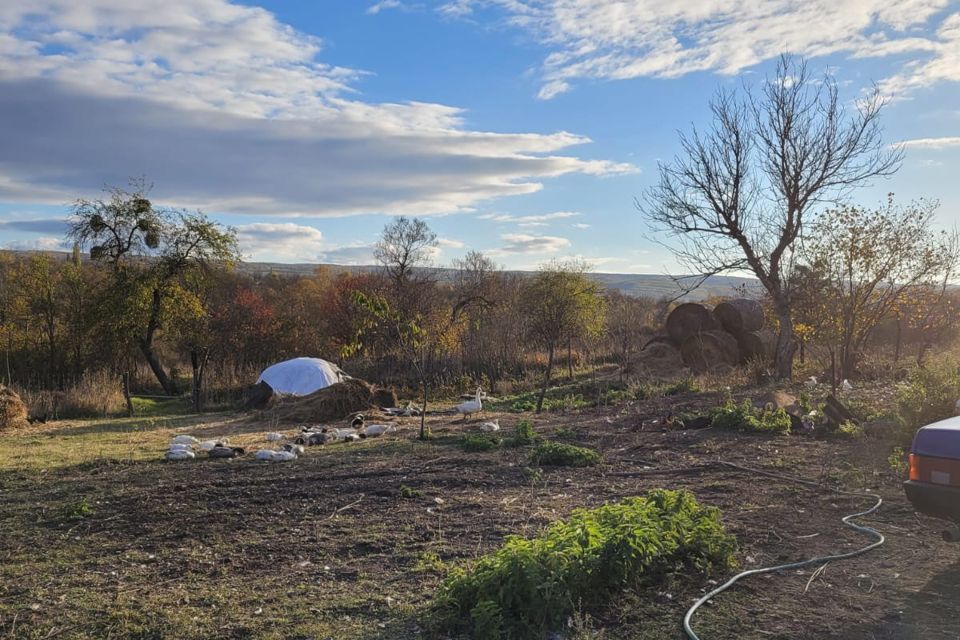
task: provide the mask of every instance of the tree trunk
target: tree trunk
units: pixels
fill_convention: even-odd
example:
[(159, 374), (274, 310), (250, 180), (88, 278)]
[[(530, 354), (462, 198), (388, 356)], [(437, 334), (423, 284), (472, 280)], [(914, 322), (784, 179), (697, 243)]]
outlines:
[(784, 303), (778, 303), (776, 308), (780, 329), (776, 346), (774, 364), (777, 380), (790, 380), (792, 376), (793, 359), (796, 349), (796, 342), (794, 334), (793, 325), (788, 306)]
[(895, 345), (894, 364), (898, 364), (901, 353), (902, 343), (902, 320), (899, 314), (897, 316), (896, 339)]
[(572, 338), (568, 338), (567, 350), (568, 362), (568, 371), (569, 379), (572, 381), (574, 377), (572, 355)]
[(175, 382), (168, 376), (151, 344), (144, 339), (139, 339), (139, 345), (140, 349), (157, 380), (160, 384), (166, 394), (172, 396), (177, 394), (177, 388)]
[(147, 361), (152, 371), (166, 394), (172, 396), (177, 394), (176, 382), (168, 376), (159, 360), (159, 358), (153, 348), (153, 342), (156, 331), (159, 327), (159, 317), (161, 309), (161, 292), (159, 288), (154, 288), (151, 309), (151, 313), (145, 335), (138, 340), (140, 349)]
[(122, 377), (123, 393), (126, 405), (127, 413), (127, 417), (133, 417), (134, 413), (134, 409), (130, 392), (130, 376), (129, 372), (125, 372)]
[(541, 414), (546, 391), (551, 378), (554, 359), (554, 346), (552, 343), (549, 348), (548, 361), (547, 366), (537, 404), (536, 414)]
[(192, 375), (193, 382), (191, 395), (193, 410), (198, 413), (203, 410), (202, 403), (202, 392), (205, 369), (209, 359), (209, 349), (204, 349), (200, 350), (192, 349), (190, 355), (191, 359)]
[(423, 396), (423, 401), (421, 413), (420, 429), (419, 438), (422, 440), (426, 440), (425, 418), (428, 400), (428, 391), (425, 377), (421, 381)]

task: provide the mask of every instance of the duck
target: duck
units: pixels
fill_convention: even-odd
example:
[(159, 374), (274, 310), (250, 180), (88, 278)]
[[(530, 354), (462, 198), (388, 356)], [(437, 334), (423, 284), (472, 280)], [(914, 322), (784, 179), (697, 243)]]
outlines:
[(385, 433), (392, 432), (396, 430), (395, 426), (391, 424), (372, 424), (366, 426), (362, 431), (357, 434), (363, 437), (377, 437)]
[(199, 444), (199, 440), (195, 437), (188, 435), (183, 434), (177, 435), (172, 439), (172, 444), (184, 444), (195, 445)]
[(170, 451), (192, 451), (192, 445), (187, 444), (183, 443), (172, 443), (169, 448)]
[(202, 451), (206, 451), (208, 452), (218, 446), (224, 446), (224, 443), (222, 441), (208, 440), (200, 443), (199, 447)]
[(465, 422), (470, 415), (478, 413), (482, 410), (481, 396), (482, 390), (478, 385), (474, 399), (457, 405), (455, 409), (457, 413), (463, 414), (464, 418)]
[(297, 453), (293, 451), (283, 450), (273, 451), (271, 461), (276, 462), (285, 462), (294, 460), (298, 457)]
[(298, 444), (286, 444), (283, 446), (283, 450), (295, 453), (298, 456), (304, 454), (305, 450), (303, 446)]
[(273, 459), (274, 451), (267, 449), (262, 449), (257, 451), (254, 455), (254, 459), (261, 461), (272, 461)]
[(357, 414), (351, 421), (350, 426), (354, 429), (359, 430), (363, 428), (365, 420), (363, 414)]
[(172, 449), (167, 451), (165, 456), (167, 460), (174, 461), (181, 461), (195, 458), (195, 454), (193, 451), (184, 449)]
[(481, 431), (490, 433), (500, 431), (499, 419), (495, 419), (495, 420), (483, 423), (480, 427)]
[(218, 443), (208, 451), (209, 458), (228, 459), (233, 458), (244, 454), (245, 450), (241, 447), (231, 447), (222, 443)]

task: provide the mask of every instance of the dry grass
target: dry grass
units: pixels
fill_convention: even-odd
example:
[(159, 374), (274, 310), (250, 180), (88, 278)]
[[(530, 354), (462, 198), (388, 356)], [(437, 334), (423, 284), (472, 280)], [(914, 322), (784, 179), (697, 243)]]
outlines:
[(107, 371), (89, 371), (84, 373), (76, 383), (62, 391), (19, 389), (19, 393), (28, 407), (31, 415), (44, 416), (51, 420), (58, 419), (99, 418), (121, 414), (125, 409), (125, 404), (120, 377)]

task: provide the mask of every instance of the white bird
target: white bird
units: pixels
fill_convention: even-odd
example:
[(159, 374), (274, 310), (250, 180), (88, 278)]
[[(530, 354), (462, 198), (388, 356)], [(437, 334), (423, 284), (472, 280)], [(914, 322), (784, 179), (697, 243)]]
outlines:
[(254, 456), (256, 460), (265, 461), (272, 461), (275, 452), (267, 449), (263, 449), (256, 452)]
[(818, 381), (816, 377), (814, 376), (810, 376), (804, 383), (805, 386), (812, 387), (817, 385)]
[(294, 451), (281, 450), (279, 451), (274, 451), (272, 456), (271, 461), (276, 462), (283, 462), (295, 460), (298, 456)]
[(464, 415), (464, 420), (465, 422), (470, 415), (480, 412), (482, 409), (481, 395), (482, 389), (478, 386), (474, 400), (471, 400), (460, 404), (455, 407), (455, 411)]
[(178, 461), (186, 460), (195, 458), (195, 454), (193, 451), (181, 449), (172, 449), (167, 451), (165, 456), (167, 460)]
[(500, 430), (499, 420), (495, 418), (495, 420), (488, 422), (482, 424), (480, 428), (482, 432), (496, 432)]
[(846, 379), (844, 379), (841, 384), (841, 388), (845, 391), (849, 391), (853, 390), (853, 387), (850, 382)]
[(370, 424), (372, 425), (367, 425), (359, 435), (366, 437), (377, 437), (385, 433), (394, 432), (396, 429), (394, 425), (388, 424)]
[(225, 445), (227, 444), (223, 441), (208, 440), (201, 442), (199, 446), (201, 450), (208, 452), (214, 448), (219, 444)]
[(170, 451), (192, 451), (192, 446), (188, 444), (184, 443), (172, 443), (169, 448)]
[(352, 433), (354, 434), (349, 434), (344, 437), (344, 440), (349, 442), (358, 441), (361, 439), (360, 435), (356, 433)]
[(283, 434), (276, 432), (271, 432), (266, 434), (266, 440), (269, 442), (278, 442), (284, 440), (285, 438)]
[(282, 448), (286, 451), (292, 452), (299, 456), (303, 454), (305, 450), (303, 446), (298, 444), (287, 444)]
[(176, 435), (171, 442), (174, 444), (184, 444), (195, 445), (199, 443), (198, 439), (192, 436), (188, 435)]

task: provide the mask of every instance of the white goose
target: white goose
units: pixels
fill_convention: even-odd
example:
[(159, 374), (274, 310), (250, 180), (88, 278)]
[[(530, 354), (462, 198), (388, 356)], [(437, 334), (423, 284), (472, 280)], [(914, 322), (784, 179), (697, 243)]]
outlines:
[(482, 432), (486, 432), (490, 433), (500, 431), (499, 419), (495, 419), (495, 420), (483, 423), (480, 428)]
[(478, 413), (482, 410), (481, 396), (482, 390), (478, 385), (474, 400), (467, 401), (456, 406), (455, 408), (456, 412), (464, 415), (464, 421), (466, 421), (470, 415)]

